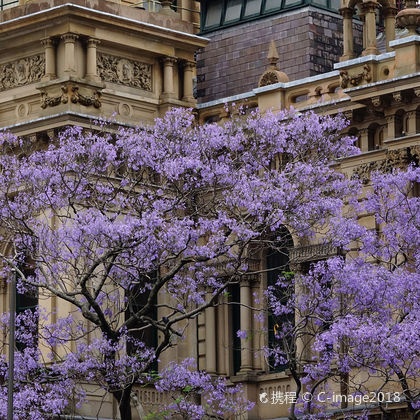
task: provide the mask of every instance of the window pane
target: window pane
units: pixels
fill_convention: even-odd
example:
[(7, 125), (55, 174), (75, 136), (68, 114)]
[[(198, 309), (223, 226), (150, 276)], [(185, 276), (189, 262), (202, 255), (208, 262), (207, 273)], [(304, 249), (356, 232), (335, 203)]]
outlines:
[(205, 20), (205, 27), (208, 27), (216, 25), (220, 25), (221, 16), (222, 12), (222, 1), (220, 0), (214, 0), (207, 3), (206, 15)]
[(325, 6), (326, 8), (327, 4), (327, 0), (312, 0), (312, 3), (315, 4), (322, 5), (320, 6)]
[(300, 4), (301, 2), (301, 0), (285, 0), (284, 6), (285, 8), (290, 7), (294, 5)]
[(266, 12), (267, 10), (276, 9), (280, 9), (281, 5), (281, 0), (266, 0), (265, 8)]
[(242, 4), (242, 0), (228, 0), (226, 10), (225, 18), (225, 22), (233, 21), (235, 20), (239, 20), (241, 15)]
[(258, 14), (260, 13), (262, 0), (248, 0), (246, 4), (245, 12), (244, 15), (247, 16)]
[(331, 0), (330, 3), (330, 7), (333, 9), (337, 10), (341, 7), (341, 3), (340, 0)]

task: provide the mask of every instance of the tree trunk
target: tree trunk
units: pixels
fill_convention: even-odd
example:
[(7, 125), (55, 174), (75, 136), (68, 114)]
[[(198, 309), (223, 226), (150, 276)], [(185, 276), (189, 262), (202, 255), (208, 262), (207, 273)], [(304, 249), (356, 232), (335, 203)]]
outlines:
[(132, 420), (131, 403), (131, 394), (132, 386), (128, 386), (130, 387), (124, 389), (124, 390), (114, 392), (113, 394), (118, 403), (120, 415), (120, 419), (123, 420)]

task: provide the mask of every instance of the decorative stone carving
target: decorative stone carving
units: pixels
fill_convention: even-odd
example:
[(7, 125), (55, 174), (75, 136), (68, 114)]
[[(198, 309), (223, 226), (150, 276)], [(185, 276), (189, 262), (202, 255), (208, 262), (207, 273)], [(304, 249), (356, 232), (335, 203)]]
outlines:
[(414, 95), (417, 97), (420, 97), (420, 88), (414, 88), (413, 91), (414, 91)]
[(386, 160), (379, 160), (381, 161), (376, 161), (363, 164), (354, 169), (353, 173), (352, 178), (357, 178), (361, 180), (363, 184), (368, 184), (370, 180), (370, 173), (374, 171), (379, 171), (384, 169), (386, 164)]
[(401, 168), (405, 166), (409, 163), (410, 159), (410, 152), (409, 148), (402, 148), (400, 149), (387, 151), (386, 164), (386, 169), (389, 170), (392, 168), (397, 167)]
[(286, 83), (288, 80), (287, 76), (282, 72), (274, 70), (270, 71), (270, 70), (264, 73), (261, 77), (260, 81), (259, 82), (259, 87), (267, 86), (272, 84), (279, 83), (281, 82)]
[(353, 86), (358, 86), (362, 81), (366, 81), (368, 83), (372, 80), (371, 69), (369, 65), (366, 63), (363, 67), (363, 71), (361, 73), (351, 76), (349, 75), (347, 70), (341, 70), (340, 73), (340, 80), (341, 80), (340, 84), (343, 89), (347, 88), (350, 83)]
[(339, 248), (330, 244), (316, 244), (305, 246), (289, 248), (289, 259), (290, 263), (294, 264), (298, 264), (304, 262), (315, 261), (326, 258), (331, 257), (335, 255), (339, 255)]
[(118, 114), (125, 117), (127, 117), (132, 116), (133, 112), (132, 108), (129, 104), (125, 103), (121, 103), (117, 105)]
[(45, 70), (45, 58), (44, 54), (40, 54), (20, 59), (13, 62), (0, 65), (0, 91), (1, 91), (37, 82), (44, 76)]
[(43, 91), (41, 91), (41, 108), (44, 109), (48, 107), (53, 107), (58, 105), (62, 103), (64, 104), (68, 103), (68, 98), (67, 87), (65, 86), (61, 86), (61, 91), (62, 91), (61, 95), (55, 96), (53, 97), (49, 96), (47, 92)]
[(371, 98), (372, 105), (376, 108), (377, 108), (381, 107), (382, 103), (381, 97), (380, 96), (376, 96)]
[(101, 99), (101, 91), (96, 91), (91, 95), (84, 95), (79, 92), (79, 87), (71, 84), (61, 86), (61, 95), (51, 96), (44, 90), (41, 91), (41, 108), (53, 107), (62, 104), (66, 104), (70, 101), (75, 104), (78, 103), (85, 106), (93, 106), (100, 109), (101, 105), (100, 97)]
[(145, 63), (101, 53), (98, 53), (98, 64), (97, 64), (99, 76), (105, 81), (142, 89), (148, 91), (152, 91), (152, 65)]
[(397, 103), (402, 103), (403, 99), (402, 97), (402, 93), (400, 92), (395, 92), (391, 95), (393, 96), (393, 100)]
[(346, 110), (348, 111), (344, 111), (344, 115), (347, 120), (352, 121), (353, 115), (353, 110)]
[(71, 102), (77, 104), (75, 103), (80, 103), (81, 105), (88, 106), (93, 106), (98, 109), (102, 106), (100, 100), (101, 96), (101, 92), (97, 91), (95, 91), (93, 95), (89, 96), (82, 95), (79, 91), (79, 87), (77, 86), (72, 86), (71, 91), (72, 91), (71, 96)]
[(394, 150), (388, 150), (386, 154), (386, 158), (382, 160), (366, 163), (361, 165), (354, 169), (352, 177), (354, 178), (358, 178), (365, 184), (369, 183), (371, 172), (376, 171), (389, 172), (396, 168), (405, 168), (409, 163), (414, 162), (418, 163), (420, 155), (420, 146), (413, 146), (409, 148), (407, 147)]

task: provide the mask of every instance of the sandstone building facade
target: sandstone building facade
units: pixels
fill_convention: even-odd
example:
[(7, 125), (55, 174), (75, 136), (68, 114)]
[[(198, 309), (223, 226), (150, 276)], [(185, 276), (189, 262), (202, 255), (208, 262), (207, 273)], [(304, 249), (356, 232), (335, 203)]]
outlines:
[[(405, 164), (420, 160), (420, 37), (416, 31), (414, 4), (407, 2), (407, 10), (397, 16), (400, 36), (395, 40), (397, 7), (394, 1), (321, 0), (311, 2), (283, 0), (236, 1), (222, 0), (213, 1), (178, 0), (176, 12), (172, 1), (150, 2), (95, 0), (20, 0), (5, 7), (0, 16), (0, 126), (20, 136), (28, 136), (35, 141), (54, 136), (55, 130), (67, 125), (90, 127), (92, 119), (109, 120), (116, 124), (129, 125), (152, 121), (173, 106), (196, 107), (201, 123), (220, 121), (230, 116), (226, 106), (234, 112), (233, 103), (264, 111), (293, 107), (300, 111), (310, 110), (331, 115), (342, 111), (351, 122), (349, 132), (357, 137), (362, 154), (341, 162), (339, 168), (350, 176), (355, 173), (367, 180), (371, 169)], [(286, 371), (272, 372), (263, 356), (254, 357), (253, 352), (268, 344), (269, 336), (258, 335), (244, 347), (235, 337), (234, 331), (261, 329), (249, 309), (234, 310), (222, 306), (208, 309), (198, 320), (185, 342), (161, 360), (163, 364), (172, 358), (197, 357), (199, 367), (213, 374), (228, 376), (233, 383), (243, 382), (247, 397), (256, 404), (247, 419), (274, 419), (287, 416), (287, 405), (269, 405), (260, 400), (259, 395), (276, 391), (293, 391), (293, 382)], [(307, 244), (293, 244), (288, 261), (295, 266), (336, 254), (336, 249)], [(232, 291), (231, 296), (239, 302), (250, 302), (254, 293), (261, 293), (270, 279), (263, 275), (259, 280)], [(138, 399), (145, 408), (158, 406), (161, 398), (154, 390), (138, 389)], [(115, 418), (117, 410), (114, 401), (107, 399), (99, 413), (104, 418)], [(94, 405), (101, 402), (103, 396), (91, 394), (91, 408), (83, 407), (78, 414), (89, 415)], [(7, 310), (7, 293), (3, 292), (0, 313)], [(254, 262), (266, 267), (270, 260)]]

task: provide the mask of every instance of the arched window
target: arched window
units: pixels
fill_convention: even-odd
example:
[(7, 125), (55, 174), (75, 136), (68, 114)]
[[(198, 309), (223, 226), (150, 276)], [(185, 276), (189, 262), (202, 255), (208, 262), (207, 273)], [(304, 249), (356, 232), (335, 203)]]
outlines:
[[(272, 246), (265, 251), (265, 258), (267, 287), (275, 287), (274, 293), (278, 300), (285, 304), (293, 291), (293, 287), (281, 286), (276, 286), (279, 277), (290, 272), (289, 261), (289, 250), (293, 245), (293, 241), (291, 236), (287, 229), (283, 228), (279, 233), (277, 241), (273, 242)], [(289, 352), (293, 345), (289, 337), (285, 338), (279, 338), (277, 332), (287, 325), (294, 324), (294, 314), (291, 313), (286, 315), (276, 316), (273, 312), (269, 310), (267, 322), (268, 326), (268, 344), (269, 348), (279, 347)], [(274, 366), (274, 361), (271, 357), (268, 362), (270, 370), (282, 371), (287, 368), (287, 364), (279, 366)]]
[[(30, 311), (35, 312), (38, 306), (39, 301), (38, 292), (38, 288), (24, 285), (24, 291), (19, 287), (15, 290), (16, 296), (16, 316), (26, 311)], [(23, 274), (24, 278), (28, 279), (35, 278), (35, 272), (34, 265), (30, 259), (26, 258), (23, 262), (19, 264), (18, 268)], [(26, 343), (16, 342), (16, 346), (18, 350), (23, 351), (26, 347)], [(18, 283), (19, 281), (19, 273), (18, 275)]]
[[(138, 283), (131, 286), (129, 290), (126, 290), (127, 306), (125, 312), (125, 320), (127, 320), (134, 315), (146, 305), (150, 294), (150, 288), (156, 281), (157, 273), (153, 272), (150, 276), (146, 276), (138, 281)], [(156, 349), (158, 342), (157, 329), (140, 321), (137, 321), (135, 326), (129, 333), (131, 337), (142, 342), (146, 347)], [(150, 309), (145, 315), (146, 315), (153, 320), (157, 320), (157, 300), (155, 296)], [(127, 345), (127, 352), (130, 356), (137, 352), (135, 344), (130, 341)], [(157, 370), (157, 361), (154, 361), (151, 368), (153, 370)]]

